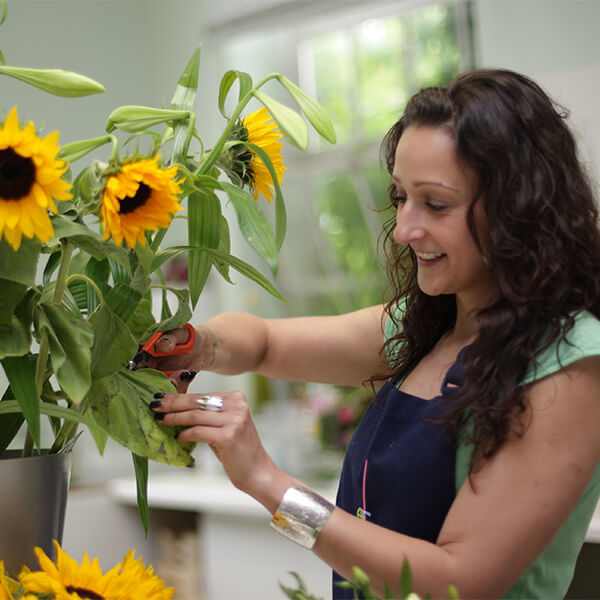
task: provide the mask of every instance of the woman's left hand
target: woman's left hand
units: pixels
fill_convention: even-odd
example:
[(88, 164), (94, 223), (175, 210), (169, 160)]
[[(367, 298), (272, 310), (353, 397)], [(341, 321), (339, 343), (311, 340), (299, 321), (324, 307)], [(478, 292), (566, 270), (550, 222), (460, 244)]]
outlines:
[[(272, 503), (269, 499), (263, 497), (265, 490), (284, 475), (265, 450), (260, 440), (245, 397), (241, 392), (235, 392), (201, 394), (173, 393), (164, 394), (150, 405), (155, 414), (155, 418), (165, 425), (185, 427), (178, 435), (177, 440), (181, 442), (204, 442), (208, 444), (222, 464), (229, 478), (236, 487), (250, 494), (269, 508)], [(285, 476), (285, 481), (275, 487), (284, 489), (289, 485), (289, 476)], [(283, 492), (278, 489), (273, 489), (275, 499)]]

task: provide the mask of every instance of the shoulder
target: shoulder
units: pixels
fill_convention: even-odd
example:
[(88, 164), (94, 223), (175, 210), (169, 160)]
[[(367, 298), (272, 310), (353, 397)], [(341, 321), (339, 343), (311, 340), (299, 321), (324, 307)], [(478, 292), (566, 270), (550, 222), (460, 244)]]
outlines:
[(536, 361), (530, 365), (521, 384), (528, 384), (552, 374), (584, 358), (595, 356), (600, 356), (600, 320), (587, 311), (581, 311), (575, 317), (574, 325), (567, 335), (565, 340), (558, 340), (543, 352), (539, 354)]

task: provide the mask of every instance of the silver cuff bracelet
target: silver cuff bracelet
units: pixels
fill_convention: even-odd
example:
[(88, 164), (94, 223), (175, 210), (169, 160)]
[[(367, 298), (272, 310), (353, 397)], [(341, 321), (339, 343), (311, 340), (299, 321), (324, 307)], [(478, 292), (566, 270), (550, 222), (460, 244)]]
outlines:
[(308, 549), (312, 549), (323, 526), (329, 518), (334, 508), (330, 502), (307, 488), (299, 486), (293, 486), (287, 489), (278, 508), (274, 514), (270, 524), (276, 531), (294, 542)]

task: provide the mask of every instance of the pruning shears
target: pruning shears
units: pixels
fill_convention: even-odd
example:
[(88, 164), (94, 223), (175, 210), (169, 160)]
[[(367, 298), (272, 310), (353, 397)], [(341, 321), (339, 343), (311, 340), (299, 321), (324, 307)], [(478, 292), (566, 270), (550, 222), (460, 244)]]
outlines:
[[(195, 339), (195, 329), (191, 324), (187, 323), (183, 326), (188, 330), (188, 336), (186, 341), (176, 345), (170, 352), (163, 352), (158, 349), (157, 344), (164, 332), (159, 331), (152, 335), (128, 364), (128, 369), (135, 370), (140, 362), (146, 362), (152, 357), (156, 358), (190, 353), (194, 347)], [(168, 376), (172, 374), (173, 370), (164, 370), (160, 370)]]

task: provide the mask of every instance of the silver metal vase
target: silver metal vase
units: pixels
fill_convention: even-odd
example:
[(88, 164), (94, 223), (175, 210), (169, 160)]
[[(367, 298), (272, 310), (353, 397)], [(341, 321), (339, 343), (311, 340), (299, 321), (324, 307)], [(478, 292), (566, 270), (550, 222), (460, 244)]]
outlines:
[(20, 451), (8, 450), (0, 456), (0, 559), (4, 561), (5, 567), (9, 574), (16, 576), (24, 564), (35, 571), (39, 565), (33, 549), (37, 546), (41, 547), (48, 556), (55, 560), (54, 538), (61, 544), (71, 469), (71, 453), (49, 455), (44, 453), (33, 457), (22, 458)]

